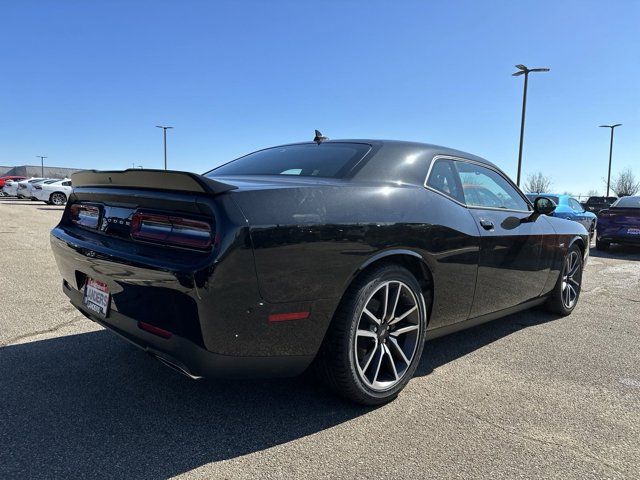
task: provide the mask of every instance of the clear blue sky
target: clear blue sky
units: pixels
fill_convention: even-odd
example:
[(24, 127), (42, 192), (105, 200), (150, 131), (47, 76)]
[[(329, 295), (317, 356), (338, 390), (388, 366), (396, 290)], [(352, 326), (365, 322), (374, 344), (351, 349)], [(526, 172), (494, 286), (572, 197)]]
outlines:
[(515, 178), (523, 77), (513, 78), (514, 64), (551, 67), (551, 73), (530, 76), (523, 172), (543, 171), (553, 177), (553, 190), (580, 193), (594, 188), (602, 191), (608, 157), (609, 133), (598, 124), (620, 122), (614, 149), (614, 172), (631, 166), (640, 177), (640, 1), (311, 1), (43, 1), (36, 1), (2, 2), (0, 19), (0, 165), (35, 164), (37, 154), (47, 155), (50, 164), (83, 168), (127, 168), (133, 163), (149, 168), (162, 167), (161, 123), (176, 126), (169, 134), (169, 167), (200, 172), (256, 148), (311, 138), (315, 127), (331, 138), (369, 137), (415, 140), (454, 147), (487, 157)]

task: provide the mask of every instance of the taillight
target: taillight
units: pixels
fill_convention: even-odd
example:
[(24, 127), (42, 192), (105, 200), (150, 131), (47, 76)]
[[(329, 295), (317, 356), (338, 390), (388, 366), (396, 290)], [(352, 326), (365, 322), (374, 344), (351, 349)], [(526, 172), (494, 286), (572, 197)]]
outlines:
[(88, 228), (97, 228), (98, 226), (100, 211), (99, 207), (92, 205), (79, 203), (70, 205), (69, 213), (71, 221), (80, 226)]
[(161, 214), (137, 212), (133, 215), (131, 221), (131, 236), (135, 239), (158, 243), (201, 249), (208, 249), (212, 243), (212, 234), (211, 225), (207, 222), (180, 217)]
[(42, 187), (38, 185), (37, 185), (33, 187), (36, 188), (34, 189), (41, 190), (42, 188)]

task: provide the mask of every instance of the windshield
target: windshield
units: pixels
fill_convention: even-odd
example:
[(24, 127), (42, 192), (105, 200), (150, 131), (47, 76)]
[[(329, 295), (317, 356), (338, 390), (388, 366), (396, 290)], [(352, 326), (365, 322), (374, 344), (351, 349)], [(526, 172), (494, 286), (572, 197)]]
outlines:
[(308, 144), (292, 145), (271, 148), (252, 153), (216, 168), (205, 175), (209, 177), (214, 177), (226, 175), (284, 175), (335, 178), (343, 178), (366, 154), (370, 148), (368, 144), (346, 143), (341, 143)]
[(612, 206), (618, 208), (640, 208), (640, 196), (629, 196), (627, 197), (623, 197), (617, 200)]

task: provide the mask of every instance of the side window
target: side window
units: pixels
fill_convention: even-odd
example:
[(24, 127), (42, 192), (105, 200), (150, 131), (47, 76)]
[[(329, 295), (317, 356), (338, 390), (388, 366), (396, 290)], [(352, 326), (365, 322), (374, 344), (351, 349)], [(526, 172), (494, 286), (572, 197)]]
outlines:
[(472, 206), (527, 211), (529, 210), (529, 205), (518, 192), (504, 177), (493, 170), (476, 164), (456, 161), (456, 166), (459, 174), (467, 205)]
[(577, 212), (582, 212), (583, 210), (582, 206), (580, 205), (578, 201), (573, 198), (570, 198), (569, 200), (569, 204), (572, 209), (573, 210)]
[(445, 159), (437, 159), (433, 165), (427, 182), (428, 186), (460, 202), (464, 203), (464, 196), (461, 190), (458, 176), (453, 161)]

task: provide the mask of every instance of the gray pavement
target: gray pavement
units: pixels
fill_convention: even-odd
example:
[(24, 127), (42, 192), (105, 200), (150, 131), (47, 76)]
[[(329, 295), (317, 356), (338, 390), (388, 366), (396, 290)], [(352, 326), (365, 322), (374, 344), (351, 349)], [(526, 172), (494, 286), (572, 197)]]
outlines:
[(48, 231), (57, 222), (62, 209), (37, 202), (0, 199), (0, 478), (175, 478), (556, 478), (560, 479), (640, 478), (640, 251), (616, 248), (604, 255), (592, 249), (579, 305), (570, 317), (559, 318), (536, 309), (428, 343), (416, 376), (395, 402), (376, 409), (353, 406), (329, 394), (309, 378), (274, 381), (190, 381), (164, 367), (75, 312), (61, 292), (60, 280), (48, 242)]

